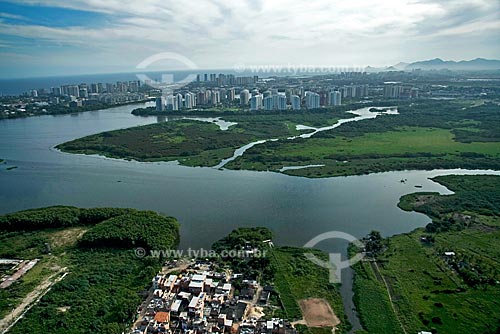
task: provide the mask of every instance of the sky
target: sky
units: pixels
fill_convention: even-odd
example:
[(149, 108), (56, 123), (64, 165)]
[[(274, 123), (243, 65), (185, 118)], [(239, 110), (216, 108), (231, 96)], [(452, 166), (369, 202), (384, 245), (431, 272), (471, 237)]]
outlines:
[(138, 66), (149, 70), (170, 69), (228, 69), (261, 65), (304, 66), (380, 66), (436, 58), (457, 60), (478, 58), (500, 59), (500, 0), (306, 0), (202, 0), (190, 1), (168, 0), (26, 0), (10, 1), (0, 0), (0, 78), (6, 78), (123, 72), (136, 72)]

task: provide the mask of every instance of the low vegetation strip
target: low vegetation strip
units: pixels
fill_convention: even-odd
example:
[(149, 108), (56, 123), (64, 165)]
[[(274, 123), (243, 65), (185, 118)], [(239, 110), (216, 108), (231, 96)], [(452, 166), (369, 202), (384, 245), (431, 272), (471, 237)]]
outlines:
[[(380, 253), (374, 254), (382, 276), (387, 283), (388, 292), (366, 261), (355, 265), (355, 299), (363, 325), (368, 332), (402, 333), (395, 318), (391, 316), (389, 299), (391, 295), (397, 313), (405, 330), (409, 333), (425, 330), (435, 333), (497, 333), (500, 329), (500, 319), (496, 311), (500, 306), (500, 269), (498, 260), (500, 249), (497, 241), (500, 237), (500, 177), (483, 175), (466, 176), (448, 175), (433, 179), (456, 193), (443, 196), (438, 194), (418, 193), (405, 196), (401, 199), (400, 208), (427, 213), (433, 220), (425, 229), (418, 229), (410, 233), (396, 236), (384, 240)], [(374, 315), (381, 313), (388, 315), (382, 318)]]
[(391, 306), (390, 298), (383, 283), (377, 277), (371, 265), (367, 262), (359, 262), (354, 266), (355, 274), (355, 278), (353, 287), (355, 294), (354, 300), (363, 326), (369, 333), (377, 333), (398, 334), (402, 333), (398, 320)]

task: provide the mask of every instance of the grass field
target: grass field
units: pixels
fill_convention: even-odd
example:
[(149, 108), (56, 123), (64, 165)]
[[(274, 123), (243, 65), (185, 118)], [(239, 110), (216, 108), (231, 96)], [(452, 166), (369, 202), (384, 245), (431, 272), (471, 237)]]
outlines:
[(277, 171), (287, 165), (305, 165), (324, 164), (324, 167), (318, 167), (287, 171), (288, 174), (302, 176), (315, 177), (360, 174), (364, 173), (406, 169), (420, 169), (472, 167), (479, 164), (492, 168), (500, 168), (500, 145), (495, 142), (480, 142), (464, 143), (455, 141), (453, 132), (447, 129), (408, 127), (402, 127), (394, 131), (370, 133), (351, 138), (340, 136), (332, 138), (313, 138), (305, 140), (286, 141), (267, 143), (255, 147), (247, 151), (245, 155), (232, 162), (228, 167), (236, 169), (265, 170), (272, 170)]
[[(20, 232), (0, 233), (0, 257), (4, 258), (25, 259), (31, 259), (38, 258), (41, 260), (19, 280), (6, 289), (0, 289), (0, 317), (4, 316), (9, 312), (30, 292), (41, 282), (62, 267), (68, 265), (68, 258), (64, 251), (67, 247), (72, 245), (77, 239), (77, 234), (71, 231), (79, 231), (78, 235), (84, 228), (68, 228), (65, 237), (61, 235), (62, 229), (52, 229), (48, 230), (18, 233)], [(53, 244), (51, 255), (45, 254), (45, 242), (57, 241)]]
[[(404, 333), (402, 327), (409, 333), (415, 333), (420, 330), (433, 330), (437, 333), (497, 333), (500, 329), (500, 260), (500, 200), (500, 176), (454, 176), (437, 177), (437, 181), (444, 184), (456, 193), (452, 195), (442, 196), (435, 194), (418, 194), (404, 197), (402, 207), (431, 213), (433, 224), (439, 226), (438, 232), (429, 232), (421, 228), (410, 233), (391, 237), (386, 240), (386, 248), (377, 258), (377, 266), (368, 261), (359, 263), (355, 266), (355, 298), (364, 327), (371, 333)], [(454, 256), (446, 256), (444, 252), (455, 252)], [(442, 221), (451, 222), (451, 226), (438, 223)], [(379, 314), (387, 315), (380, 318)], [(394, 306), (393, 311), (390, 300)], [(420, 196), (425, 196), (425, 201)]]
[[(356, 274), (355, 283), (353, 287), (355, 294), (355, 300), (363, 327), (369, 329), (369, 333), (386, 333), (388, 334), (401, 333), (401, 327), (392, 309), (387, 291), (382, 281), (378, 278), (371, 265), (367, 262), (356, 263), (354, 267)], [(379, 314), (383, 314), (383, 317), (375, 317)]]
[[(286, 318), (292, 320), (301, 320), (302, 314), (298, 301), (307, 298), (323, 298), (327, 300), (336, 316), (340, 319), (341, 323), (338, 327), (341, 333), (350, 327), (345, 320), (341, 297), (336, 286), (333, 284), (329, 283), (329, 275), (327, 269), (319, 267), (307, 259), (304, 255), (305, 252), (312, 252), (301, 248), (282, 247), (273, 249), (271, 256), (271, 263), (274, 273), (274, 283), (278, 292), (283, 305)], [(325, 259), (326, 254), (315, 250), (316, 255)]]

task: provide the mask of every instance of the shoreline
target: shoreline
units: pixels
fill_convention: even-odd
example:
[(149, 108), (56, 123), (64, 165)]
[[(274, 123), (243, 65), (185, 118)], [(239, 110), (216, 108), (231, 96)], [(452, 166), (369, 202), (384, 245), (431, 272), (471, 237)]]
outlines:
[(33, 117), (46, 116), (61, 116), (65, 115), (78, 114), (87, 112), (91, 112), (102, 111), (114, 108), (119, 107), (136, 104), (142, 104), (146, 103), (151, 102), (151, 98), (146, 100), (136, 101), (116, 104), (110, 105), (105, 106), (101, 105), (98, 108), (85, 110), (78, 110), (78, 108), (84, 108), (82, 107), (77, 107), (77, 109), (73, 109), (62, 112), (49, 112), (33, 114), (17, 114), (12, 117), (9, 116), (5, 117), (0, 117), (0, 121), (6, 120), (19, 119), (24, 119)]

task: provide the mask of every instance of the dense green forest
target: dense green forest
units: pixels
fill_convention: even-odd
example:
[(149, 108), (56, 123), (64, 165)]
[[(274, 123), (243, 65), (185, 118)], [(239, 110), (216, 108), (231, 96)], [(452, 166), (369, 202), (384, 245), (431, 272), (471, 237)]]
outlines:
[(223, 250), (241, 249), (246, 246), (257, 247), (262, 247), (263, 240), (264, 241), (272, 239), (272, 233), (269, 229), (262, 227), (253, 227), (249, 228), (239, 228), (232, 231), (231, 233), (220, 240), (214, 243), (212, 247), (215, 251), (219, 252)]
[(152, 211), (140, 211), (124, 215), (111, 218), (97, 225), (84, 234), (80, 242), (83, 246), (91, 248), (98, 247), (124, 248), (141, 247), (148, 249), (169, 249), (175, 247), (179, 241), (178, 226), (177, 221), (171, 217), (163, 217)]
[(137, 211), (133, 209), (113, 208), (93, 208), (89, 209), (66, 206), (54, 206), (52, 207), (26, 210), (0, 216), (0, 230), (16, 231), (25, 230), (34, 230), (48, 228), (66, 227), (84, 225), (94, 225), (110, 218), (131, 213)]
[(57, 206), (23, 211), (0, 216), (0, 257), (29, 259), (40, 258), (39, 263), (18, 281), (7, 288), (0, 290), (0, 314), (5, 314), (18, 304), (30, 292), (44, 281), (53, 280), (66, 272), (66, 277), (52, 287), (36, 305), (11, 329), (9, 333), (101, 333), (121, 333), (128, 330), (130, 323), (134, 320), (137, 308), (150, 285), (151, 279), (161, 267), (161, 259), (146, 256), (138, 259), (132, 248), (139, 246), (163, 249), (176, 247), (179, 237), (179, 225), (173, 217), (165, 217), (150, 211), (140, 211), (132, 209), (106, 208), (80, 209), (82, 208)]

